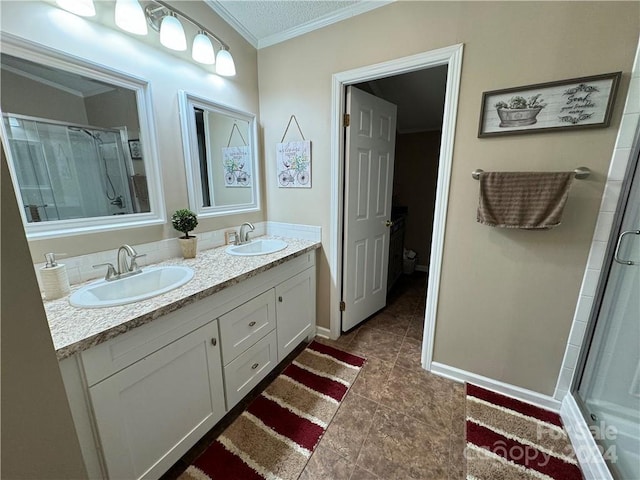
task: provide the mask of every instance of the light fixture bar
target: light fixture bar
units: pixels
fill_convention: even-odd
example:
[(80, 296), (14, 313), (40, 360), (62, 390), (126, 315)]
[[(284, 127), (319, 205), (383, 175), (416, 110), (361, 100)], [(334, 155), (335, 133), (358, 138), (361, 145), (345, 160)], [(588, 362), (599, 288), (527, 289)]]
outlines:
[[(166, 2), (159, 0), (154, 0), (145, 7), (145, 11), (152, 27), (158, 31), (161, 17), (167, 12), (163, 12), (165, 9), (176, 14), (178, 16), (183, 18), (215, 40), (224, 50), (230, 50), (229, 46), (216, 35), (203, 25), (192, 18), (176, 9), (174, 6), (170, 5)], [(163, 13), (159, 17), (158, 13)]]

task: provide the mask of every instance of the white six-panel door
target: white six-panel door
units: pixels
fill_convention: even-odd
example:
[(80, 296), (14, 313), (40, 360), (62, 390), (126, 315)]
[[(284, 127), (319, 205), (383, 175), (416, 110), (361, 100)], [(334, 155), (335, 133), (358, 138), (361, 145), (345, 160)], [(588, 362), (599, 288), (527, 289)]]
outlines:
[(342, 330), (347, 331), (386, 305), (392, 186), (395, 148), (396, 106), (350, 85), (347, 90), (347, 112), (350, 117), (350, 126), (346, 127), (345, 146), (345, 201), (343, 275), (343, 300), (345, 307), (342, 317)]

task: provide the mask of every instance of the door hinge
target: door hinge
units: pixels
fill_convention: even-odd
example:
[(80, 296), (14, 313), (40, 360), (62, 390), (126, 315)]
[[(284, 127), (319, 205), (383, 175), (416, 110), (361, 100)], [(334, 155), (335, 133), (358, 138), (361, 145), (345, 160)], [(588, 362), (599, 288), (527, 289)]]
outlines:
[(346, 305), (344, 301), (341, 301), (339, 305), (340, 311), (343, 312), (346, 310)]
[(345, 115), (344, 113), (343, 119), (344, 127), (349, 127), (350, 125), (350, 114), (346, 113)]

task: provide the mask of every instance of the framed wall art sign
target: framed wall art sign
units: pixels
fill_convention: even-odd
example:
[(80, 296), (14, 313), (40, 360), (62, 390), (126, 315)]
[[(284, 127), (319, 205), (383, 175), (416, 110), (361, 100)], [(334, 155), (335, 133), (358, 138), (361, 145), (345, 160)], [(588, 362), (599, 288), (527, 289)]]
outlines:
[(311, 188), (311, 143), (308, 139), (304, 141), (278, 143), (276, 147), (276, 153), (278, 180), (278, 186), (282, 188)]
[(251, 176), (251, 152), (249, 146), (236, 146), (232, 147), (222, 147), (222, 162), (225, 175), (224, 182), (225, 187), (238, 187), (251, 188), (250, 180)]
[[(288, 123), (280, 143), (276, 144), (276, 155), (278, 187), (283, 188), (311, 188), (311, 140), (306, 140), (295, 115), (291, 115)], [(294, 120), (303, 141), (295, 141), (285, 142), (286, 136), (292, 121)]]
[(478, 137), (485, 137), (512, 134), (519, 134), (580, 128), (590, 128), (607, 127), (610, 123), (616, 93), (621, 76), (621, 72), (606, 74), (484, 92), (482, 98)]
[(131, 158), (135, 160), (141, 160), (142, 158), (142, 151), (140, 141), (139, 139), (133, 139), (128, 141)]

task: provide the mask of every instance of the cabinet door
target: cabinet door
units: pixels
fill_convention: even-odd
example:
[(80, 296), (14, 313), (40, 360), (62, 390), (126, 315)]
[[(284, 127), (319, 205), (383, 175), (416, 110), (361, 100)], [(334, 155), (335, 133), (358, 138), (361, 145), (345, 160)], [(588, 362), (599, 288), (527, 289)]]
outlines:
[(286, 281), (276, 286), (276, 314), (278, 349), (278, 361), (280, 362), (300, 344), (313, 330), (315, 323), (315, 268), (310, 268), (298, 274)]
[(109, 478), (120, 479), (157, 478), (176, 461), (225, 414), (221, 359), (217, 320), (205, 325), (93, 386), (89, 390)]

